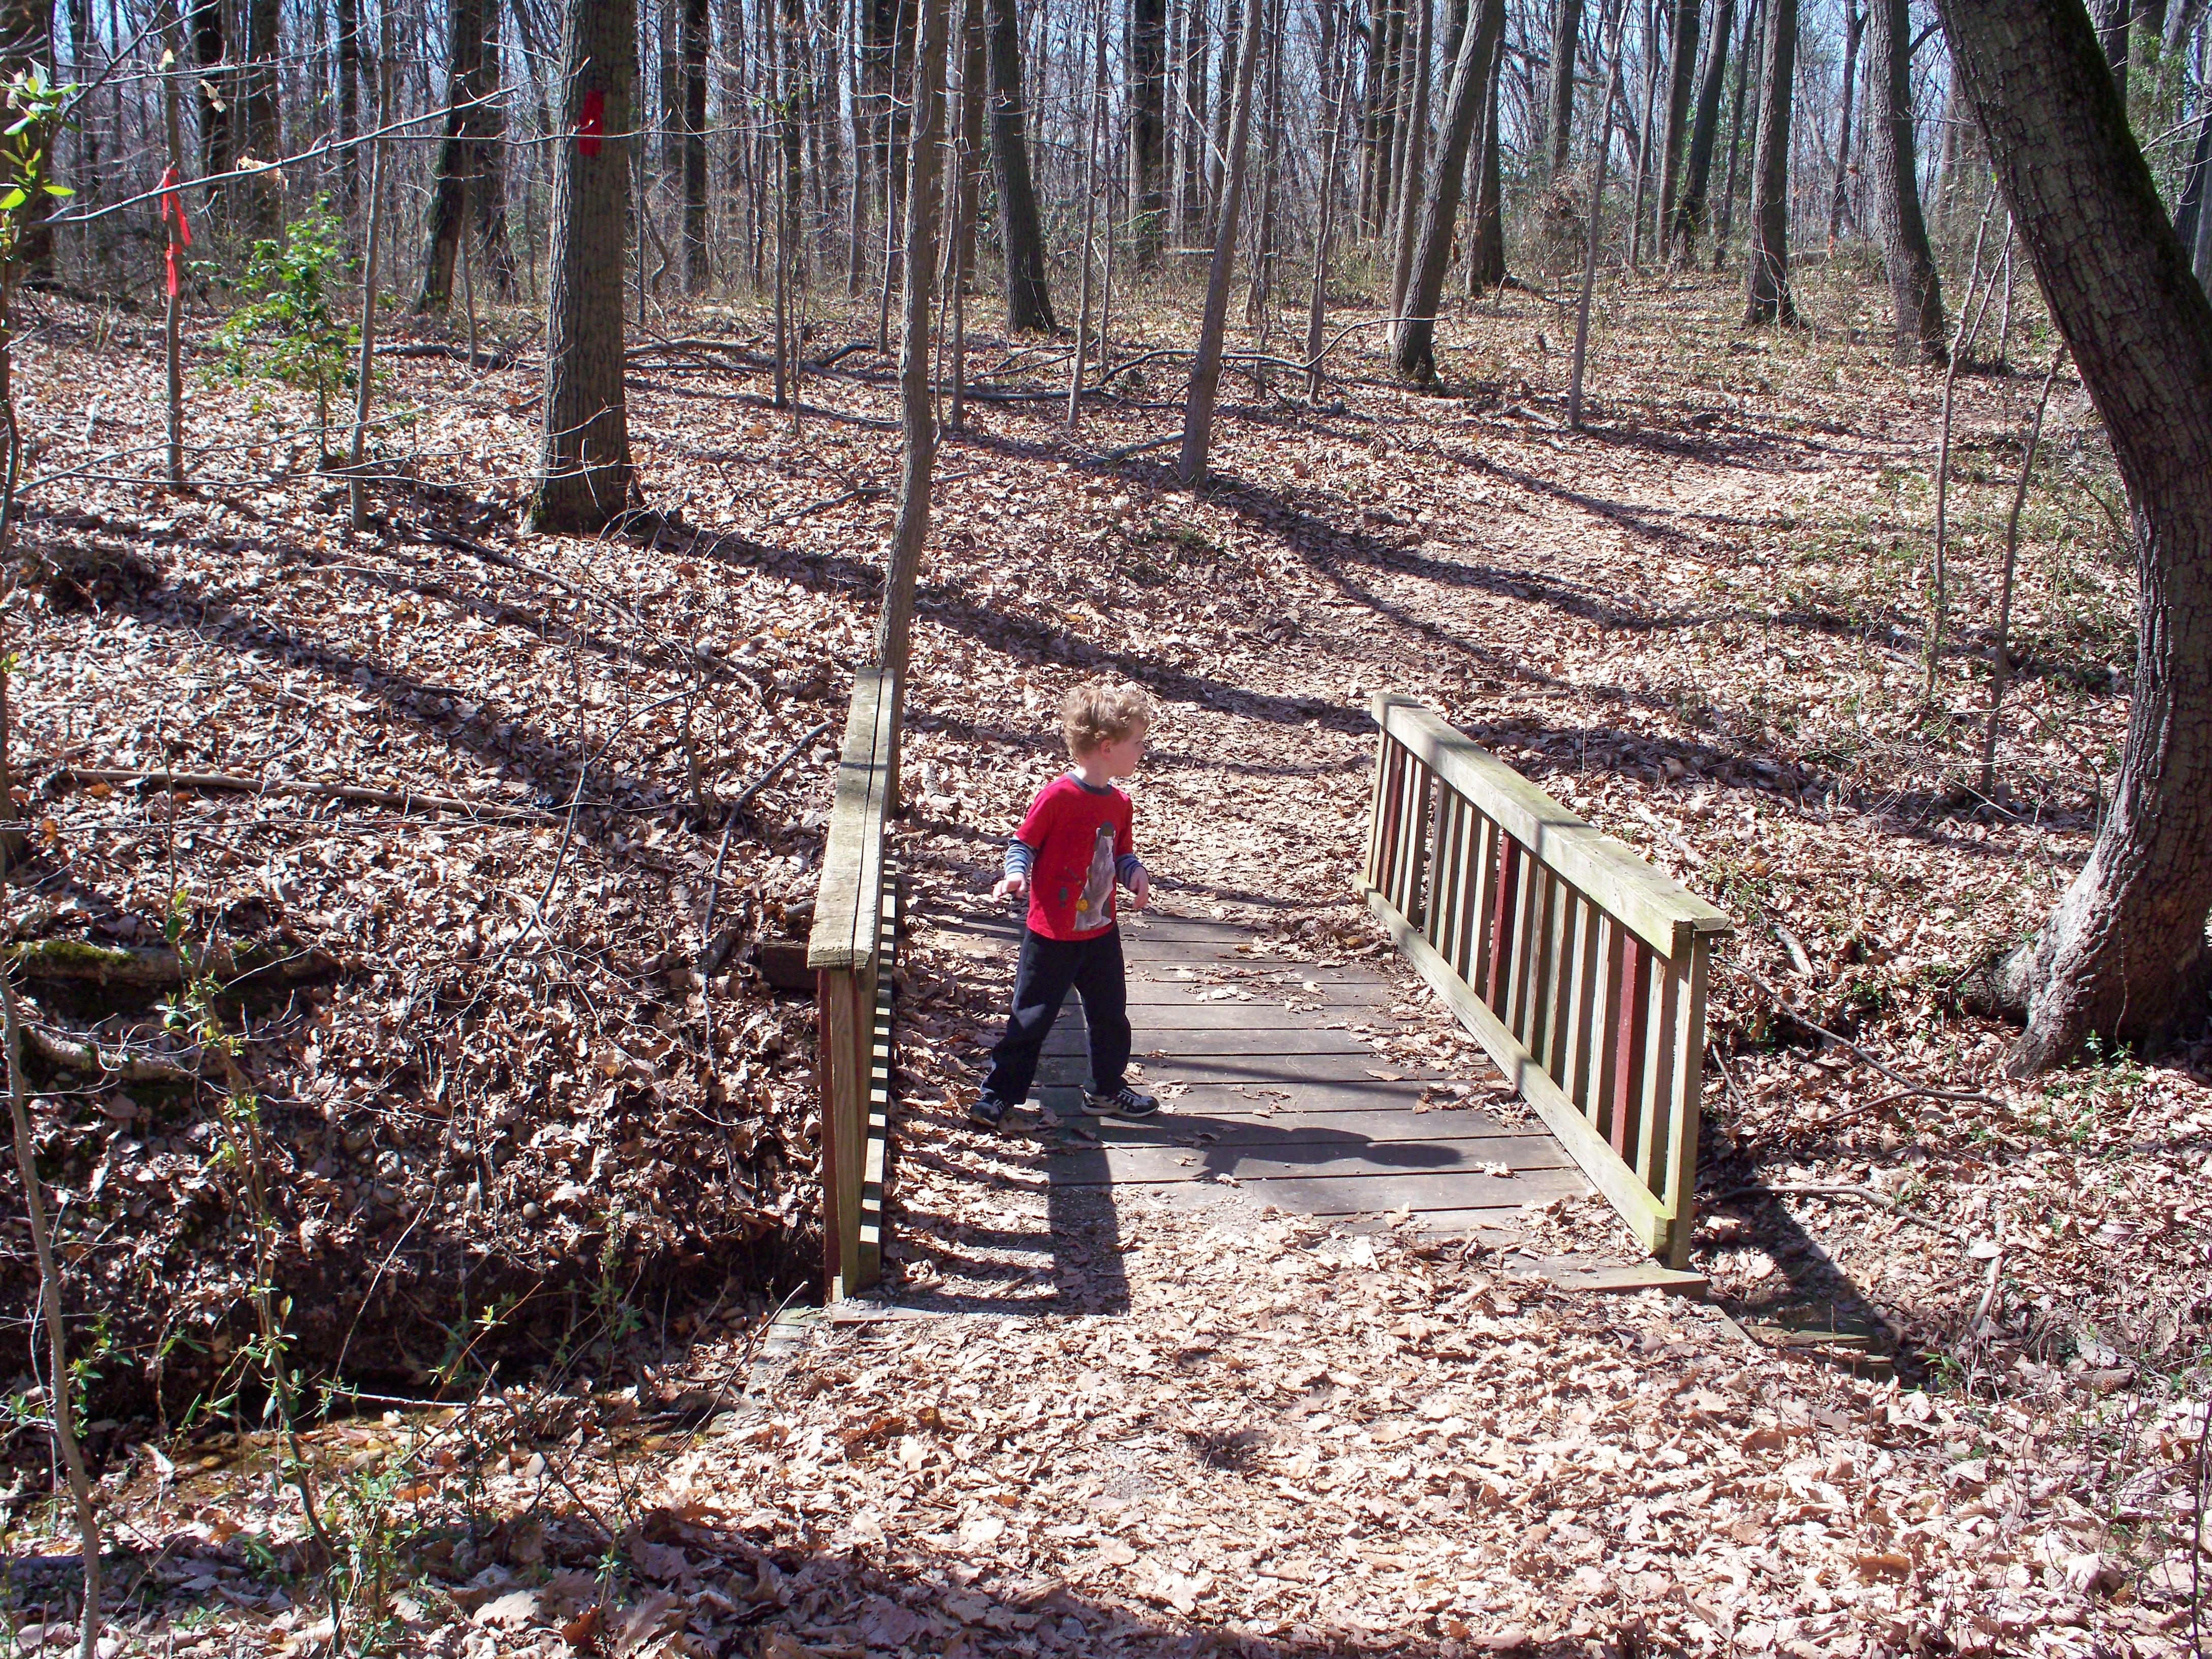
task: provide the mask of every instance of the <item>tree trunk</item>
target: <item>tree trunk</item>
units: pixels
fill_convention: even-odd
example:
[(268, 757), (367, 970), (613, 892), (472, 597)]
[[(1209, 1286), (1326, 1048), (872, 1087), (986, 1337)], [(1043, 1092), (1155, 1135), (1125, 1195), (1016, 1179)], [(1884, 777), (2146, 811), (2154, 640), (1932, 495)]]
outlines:
[(1828, 240), (1832, 246), (1839, 236), (1849, 213), (1848, 187), (1854, 101), (1854, 77), (1862, 36), (1868, 22), (1868, 9), (1882, 0), (1868, 0), (1868, 7), (1851, 9), (1847, 21), (1846, 43), (1842, 65), (1840, 118), (1828, 222)]
[(1028, 330), (1049, 332), (1055, 327), (1049, 295), (1043, 235), (1030, 162), (1017, 0), (988, 0), (988, 16), (992, 152), (1006, 285), (1007, 326), (1010, 333)]
[(1164, 0), (1130, 0), (1128, 112), (1133, 194), (1134, 260), (1138, 270), (1148, 270), (1158, 267), (1164, 229), (1165, 16)]
[(516, 260), (507, 231), (507, 121), (501, 52), (503, 0), (485, 0), (480, 82), (486, 100), (477, 108), (478, 129), (471, 201), (483, 258), (482, 267), (495, 295), (504, 302), (514, 300), (518, 295)]
[[(2186, 252), (2196, 249), (2205, 210), (2204, 196), (2212, 170), (2212, 94), (2200, 94), (2207, 106), (2198, 118), (2197, 132), (2175, 212), (2174, 225), (2177, 240)], [(2197, 273), (2201, 283), (2204, 273), (2200, 267)]]
[(708, 0), (683, 0), (678, 55), (681, 77), (683, 234), (686, 292), (696, 295), (706, 289), (711, 279), (708, 246), (707, 147), (707, 59), (710, 27)]
[(359, 131), (357, 85), (359, 74), (359, 0), (336, 0), (336, 130), (342, 216), (350, 220), (358, 199), (358, 173), (356, 151), (349, 142)]
[(1206, 0), (1186, 0), (1183, 6), (1182, 101), (1176, 117), (1182, 151), (1179, 188), (1183, 206), (1181, 234), (1186, 237), (1200, 234), (1211, 217), (1206, 193), (1207, 137), (1208, 22)]
[(1583, 11), (1583, 0), (1557, 0), (1548, 96), (1549, 116), (1546, 130), (1549, 145), (1547, 179), (1555, 180), (1565, 171), (1571, 146), (1574, 98), (1574, 73)]
[(1240, 45), (1224, 179), (1200, 332), (1186, 399), (1185, 423), (1178, 463), (1178, 477), (1186, 488), (1195, 487), (1206, 473), (1212, 423), (1221, 368), (1229, 292), (1233, 277), (1250, 125), (1253, 80), (1263, 13), (1262, 0), (1245, 0), (1243, 36)]
[(1677, 215), (1681, 168), (1689, 137), (1702, 0), (1674, 0), (1663, 139), (1660, 155), (1660, 181), (1654, 259), (1665, 262), (1670, 228)]
[(1713, 269), (1718, 270), (1724, 265), (1726, 247), (1732, 232), (1747, 89), (1753, 85), (1756, 63), (1753, 54), (1754, 45), (1759, 39), (1765, 0), (1748, 0), (1733, 97), (1730, 136), (1721, 213), (1713, 243)]
[(1485, 78), (1486, 91), (1480, 134), (1481, 149), (1476, 169), (1472, 235), (1465, 252), (1469, 293), (1476, 295), (1503, 283), (1506, 272), (1502, 207), (1502, 176), (1499, 121), (1504, 31), (1500, 29)]
[(2130, 720), (2112, 804), (2087, 862), (2033, 939), (2003, 964), (1997, 988), (2027, 1010), (2027, 1029), (2008, 1060), (2016, 1074), (2063, 1063), (2094, 1033), (2112, 1042), (2151, 1042), (2204, 1012), (2207, 911), (2212, 911), (2212, 305), (2190, 274), (2096, 38), (2081, 9), (2033, 0), (1941, 0), (1940, 10), (1963, 94), (1982, 131), (2002, 190), (2054, 319), (2104, 420), (2130, 502), (2139, 580), (2137, 654)]
[[(223, 0), (201, 0), (190, 12), (193, 56), (199, 72), (195, 86), (198, 122), (202, 143), (202, 177), (214, 179), (231, 170), (235, 155), (232, 117), (234, 100), (226, 65), (227, 50)], [(227, 184), (209, 185), (210, 202), (230, 198)]]
[(1448, 96), (1440, 153), (1420, 210), (1418, 248), (1395, 339), (1393, 362), (1399, 377), (1425, 384), (1435, 378), (1434, 317), (1442, 295), (1473, 132), (1488, 103), (1491, 76), (1504, 22), (1504, 0), (1481, 0), (1473, 27), (1464, 32)]
[(1656, 0), (1644, 0), (1642, 115), (1634, 137), (1636, 171), (1632, 196), (1628, 259), (1631, 269), (1638, 267), (1647, 184), (1650, 178), (1654, 113), (1657, 94), (1657, 39)]
[(1899, 364), (1940, 362), (1945, 356), (1941, 289), (1919, 200), (1909, 69), (1911, 40), (1909, 0), (1869, 0), (1869, 106), (1866, 134), (1875, 208), (1893, 300), (1893, 358)]
[[(1402, 145), (1393, 188), (1393, 253), (1389, 293), (1390, 315), (1401, 320), (1405, 317), (1404, 301), (1410, 283), (1425, 175), (1429, 114), (1430, 62), (1434, 18), (1434, 0), (1419, 0), (1418, 24), (1411, 37), (1407, 71), (1411, 84)], [(1401, 320), (1393, 325), (1394, 337), (1402, 337), (1405, 323)], [(1468, 0), (1449, 0), (1454, 6), (1464, 8)], [(1465, 149), (1462, 149), (1461, 164), (1464, 168)]]
[(1694, 263), (1696, 239), (1706, 229), (1709, 187), (1735, 16), (1734, 0), (1719, 0), (1698, 95), (1696, 117), (1688, 147), (1684, 180), (1666, 252), (1669, 259), (1680, 264)]
[(984, 0), (963, 0), (960, 36), (960, 100), (957, 133), (957, 175), (954, 197), (954, 238), (951, 275), (954, 325), (952, 389), (948, 422), (956, 429), (965, 429), (965, 316), (967, 291), (972, 287), (983, 154), (982, 141), (987, 64)]
[[(246, 0), (249, 59), (243, 100), (247, 150), (256, 160), (271, 163), (283, 155), (279, 104), (281, 0)], [(246, 198), (252, 227), (257, 234), (274, 236), (283, 220), (282, 173), (272, 168), (255, 174), (247, 183)]]
[(1338, 29), (1336, 0), (1318, 0), (1317, 9), (1322, 42), (1322, 60), (1329, 82), (1324, 95), (1329, 124), (1319, 185), (1319, 205), (1305, 344), (1309, 402), (1318, 399), (1329, 256), (1339, 194), (1342, 144), (1346, 123), (1345, 106), (1350, 77), (1349, 28)]
[(627, 434), (623, 372), (623, 273), (635, 102), (636, 34), (634, 0), (566, 0), (555, 154), (540, 474), (526, 518), (536, 532), (595, 532), (628, 507), (637, 490)]
[(449, 52), (446, 93), (448, 112), (436, 161), (428, 213), (423, 276), (413, 308), (417, 315), (443, 310), (450, 306), (456, 258), (465, 228), (466, 207), (481, 144), (477, 100), (486, 95), (482, 77), (485, 0), (448, 0)]
[(1209, 228), (1217, 223), (1223, 186), (1223, 165), (1226, 152), (1230, 109), (1237, 72), (1237, 47), (1241, 33), (1242, 0), (1224, 0), (1221, 70), (1216, 79), (1215, 102), (1207, 172), (1207, 210)]
[[(931, 488), (936, 441), (929, 349), (939, 215), (939, 156), (945, 127), (944, 90), (950, 0), (918, 0), (921, 14), (913, 88), (902, 264), (908, 275), (902, 315), (901, 413), (903, 438), (900, 496), (887, 563), (884, 594), (875, 640), (877, 662), (891, 674), (895, 695), (902, 705), (917, 574), (930, 524)], [(896, 785), (894, 781), (890, 805), (896, 810)]]
[(1798, 21), (1797, 0), (1771, 0), (1762, 58), (1759, 122), (1753, 164), (1750, 246), (1747, 255), (1746, 325), (1796, 323), (1788, 272), (1788, 171), (1790, 122)]

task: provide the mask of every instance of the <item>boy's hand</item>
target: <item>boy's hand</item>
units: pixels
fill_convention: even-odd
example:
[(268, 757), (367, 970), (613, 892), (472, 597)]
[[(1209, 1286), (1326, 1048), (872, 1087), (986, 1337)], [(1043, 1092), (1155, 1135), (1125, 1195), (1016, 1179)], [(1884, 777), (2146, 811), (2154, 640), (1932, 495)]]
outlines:
[(1019, 899), (1026, 896), (1028, 886), (1026, 877), (1017, 874), (1008, 874), (997, 883), (991, 893), (994, 902), (1010, 897)]
[(1149, 902), (1150, 884), (1148, 873), (1140, 867), (1136, 871), (1129, 885), (1132, 909), (1139, 911), (1146, 908)]

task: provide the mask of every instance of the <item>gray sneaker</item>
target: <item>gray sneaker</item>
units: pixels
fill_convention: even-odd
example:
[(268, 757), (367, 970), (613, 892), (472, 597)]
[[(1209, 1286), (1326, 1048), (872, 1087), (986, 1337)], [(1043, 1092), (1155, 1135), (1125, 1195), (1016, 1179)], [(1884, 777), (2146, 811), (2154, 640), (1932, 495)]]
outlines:
[(977, 1127), (995, 1132), (1000, 1130), (1010, 1108), (1007, 1103), (988, 1093), (981, 1093), (968, 1109), (967, 1117), (970, 1124)]
[(1124, 1085), (1115, 1092), (1102, 1094), (1085, 1091), (1083, 1099), (1083, 1110), (1090, 1116), (1143, 1119), (1156, 1115), (1160, 1108), (1157, 1098)]

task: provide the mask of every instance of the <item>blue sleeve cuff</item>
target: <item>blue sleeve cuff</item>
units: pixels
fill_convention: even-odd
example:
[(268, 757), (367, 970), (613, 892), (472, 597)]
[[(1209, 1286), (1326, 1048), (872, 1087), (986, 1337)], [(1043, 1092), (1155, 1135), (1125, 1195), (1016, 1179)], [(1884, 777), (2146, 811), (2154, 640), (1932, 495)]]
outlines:
[(1117, 878), (1124, 886), (1131, 886), (1137, 873), (1145, 871), (1145, 866), (1136, 854), (1131, 853), (1121, 855), (1116, 863)]
[(1033, 867), (1036, 857), (1036, 850), (1018, 839), (1009, 842), (1004, 858), (1004, 873), (1009, 877), (1027, 878)]

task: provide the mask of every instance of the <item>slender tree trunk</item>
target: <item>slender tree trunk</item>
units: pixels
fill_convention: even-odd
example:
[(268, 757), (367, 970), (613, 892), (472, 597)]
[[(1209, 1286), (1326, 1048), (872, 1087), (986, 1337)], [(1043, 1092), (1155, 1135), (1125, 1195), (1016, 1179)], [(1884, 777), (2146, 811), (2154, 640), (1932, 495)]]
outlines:
[(1760, 116), (1753, 168), (1753, 191), (1751, 206), (1752, 236), (1747, 264), (1745, 324), (1794, 325), (1797, 321), (1788, 272), (1788, 163), (1798, 20), (1797, 0), (1771, 0), (1762, 62)]
[(1660, 185), (1653, 258), (1664, 263), (1670, 231), (1678, 214), (1681, 167), (1689, 140), (1700, 23), (1701, 0), (1675, 0), (1671, 36), (1663, 135), (1660, 156)]
[(1419, 214), (1418, 248), (1401, 313), (1392, 358), (1398, 376), (1423, 384), (1435, 379), (1434, 322), (1452, 252), (1451, 245), (1474, 130), (1488, 102), (1490, 74), (1504, 24), (1505, 0), (1480, 0), (1473, 27), (1464, 31), (1448, 95), (1441, 149)]
[[(349, 451), (349, 523), (355, 534), (368, 529), (366, 483), (361, 475), (365, 463), (369, 414), (372, 405), (380, 267), (386, 198), (386, 175), (391, 139), (380, 137), (372, 141), (369, 198), (356, 372), (356, 407)], [(380, 109), (389, 108), (393, 61), (392, 0), (381, 0), (380, 35)]]
[[(903, 704), (915, 586), (930, 525), (932, 478), (937, 440), (931, 390), (930, 331), (939, 213), (939, 156), (945, 125), (944, 91), (950, 0), (918, 0), (920, 11), (905, 204), (905, 269), (908, 274), (902, 316), (901, 395), (902, 459), (898, 507), (887, 561), (884, 594), (875, 640), (878, 663), (892, 675), (895, 696)], [(890, 806), (896, 809), (897, 788), (894, 779)]]
[(1685, 167), (1686, 178), (1671, 228), (1668, 255), (1673, 262), (1684, 264), (1694, 263), (1696, 240), (1706, 228), (1709, 187), (1735, 15), (1734, 0), (1718, 0), (1697, 100), (1697, 111)]
[(1181, 190), (1183, 204), (1182, 237), (1200, 235), (1210, 219), (1210, 208), (1205, 191), (1207, 177), (1209, 26), (1206, 0), (1183, 0), (1183, 101), (1176, 120), (1182, 135)]
[(983, 0), (962, 0), (960, 34), (960, 99), (957, 135), (957, 174), (954, 201), (953, 253), (951, 278), (954, 322), (952, 389), (947, 422), (956, 431), (965, 428), (965, 316), (967, 295), (973, 283), (977, 220), (980, 204), (987, 55)]
[(1322, 375), (1320, 363), (1327, 301), (1327, 282), (1336, 204), (1340, 188), (1341, 152), (1350, 71), (1349, 28), (1339, 25), (1335, 0), (1317, 0), (1317, 11), (1322, 38), (1322, 58), (1330, 78), (1325, 100), (1329, 122), (1320, 184), (1320, 197), (1305, 346), (1309, 401), (1318, 400)]
[[(1071, 433), (1077, 428), (1088, 334), (1091, 326), (1100, 148), (1103, 142), (1108, 96), (1104, 0), (1092, 0), (1097, 20), (1088, 141), (1085, 157), (1084, 217), (1079, 311), (1066, 413), (1066, 427)], [(1099, 357), (1103, 368), (1103, 343)]]
[(1223, 175), (1233, 88), (1237, 76), (1237, 50), (1242, 31), (1243, 0), (1224, 0), (1221, 70), (1215, 80), (1215, 106), (1212, 119), (1212, 142), (1209, 148), (1207, 178), (1208, 224), (1217, 225), (1223, 186)]
[[(1417, 27), (1410, 33), (1411, 51), (1407, 67), (1410, 94), (1393, 192), (1392, 229), (1393, 257), (1389, 297), (1395, 338), (1404, 337), (1405, 297), (1409, 286), (1422, 198), (1429, 118), (1430, 58), (1431, 54), (1435, 0), (1419, 0)], [(1450, 0), (1451, 4), (1464, 7), (1468, 0)]]
[(358, 205), (358, 168), (356, 151), (350, 143), (359, 131), (358, 100), (359, 57), (359, 0), (336, 0), (336, 138), (339, 145), (337, 158), (342, 213), (349, 222)]
[(1748, 0), (1733, 97), (1730, 134), (1722, 208), (1713, 244), (1713, 270), (1719, 270), (1725, 264), (1727, 245), (1732, 233), (1744, 112), (1747, 89), (1753, 88), (1756, 63), (1753, 55), (1754, 43), (1761, 38), (1760, 26), (1766, 0)]
[(1006, 275), (1008, 331), (1051, 331), (1055, 326), (1049, 294), (1043, 234), (1030, 164), (1018, 16), (1016, 0), (988, 0), (988, 20), (992, 149)]
[(1263, 9), (1261, 0), (1245, 0), (1243, 37), (1240, 45), (1223, 187), (1200, 331), (1186, 402), (1185, 423), (1178, 464), (1178, 477), (1186, 488), (1194, 488), (1206, 475), (1213, 413), (1222, 363), (1229, 291), (1233, 278), (1251, 118), (1252, 88)]
[(1910, 21), (1908, 0), (1869, 0), (1869, 67), (1867, 138), (1875, 209), (1892, 296), (1893, 313), (1893, 358), (1900, 364), (1941, 362), (1944, 355), (1943, 313), (1939, 280), (1921, 210), (1914, 143), (1914, 122), (1909, 77)]
[(413, 309), (419, 315), (443, 310), (450, 305), (457, 252), (465, 228), (465, 208), (477, 161), (480, 127), (476, 103), (484, 94), (482, 70), (485, 0), (448, 0), (449, 42), (446, 99), (449, 108), (436, 161), (428, 216), (428, 234), (423, 275)]
[[(165, 8), (163, 36), (169, 63), (161, 77), (162, 111), (169, 169), (176, 187), (173, 199), (167, 204), (161, 216), (166, 237), (164, 339), (167, 426), (166, 477), (173, 485), (185, 483), (182, 435), (184, 414), (181, 354), (181, 301), (185, 250), (183, 241), (185, 162), (179, 80), (186, 71), (175, 9)], [(173, 285), (167, 280), (170, 270), (177, 274)]]
[(1506, 275), (1504, 227), (1499, 113), (1502, 88), (1504, 30), (1500, 29), (1485, 77), (1486, 91), (1480, 137), (1481, 148), (1476, 168), (1472, 233), (1465, 252), (1468, 292), (1472, 296), (1503, 284)]
[(546, 378), (538, 481), (526, 517), (537, 532), (596, 532), (629, 507), (637, 489), (628, 438), (623, 377), (623, 260), (635, 101), (636, 33), (634, 0), (566, 0), (559, 90), (545, 355)]
[(1658, 76), (1658, 36), (1656, 0), (1644, 0), (1642, 117), (1636, 131), (1636, 170), (1630, 214), (1628, 262), (1632, 270), (1640, 265), (1640, 250), (1647, 183), (1652, 174), (1652, 140)]
[(2050, 393), (2064, 356), (2063, 349), (2055, 355), (2041, 389), (2026, 442), (2021, 465), (2008, 514), (1998, 613), (1990, 648), (1990, 692), (1978, 788), (1984, 799), (1994, 799), (1996, 793), (1994, 767), (2002, 700), (2010, 669), (2008, 641), (2017, 561), (2019, 522), (2036, 456)]
[(1587, 242), (1571, 361), (1567, 418), (1571, 430), (1582, 430), (1588, 337), (1601, 228), (1603, 195), (1611, 143), (1610, 111), (1620, 84), (1626, 0), (1618, 0), (1607, 86), (1600, 109), (1607, 113), (1595, 123), (1593, 137), (1592, 185), (1587, 215)]
[(1574, 105), (1574, 75), (1583, 13), (1583, 0), (1556, 0), (1548, 97), (1548, 118), (1546, 130), (1549, 146), (1547, 179), (1555, 181), (1565, 172), (1570, 151)]
[(507, 125), (501, 45), (504, 0), (484, 0), (484, 30), (479, 72), (482, 101), (477, 108), (477, 132), (469, 197), (482, 256), (482, 268), (495, 297), (512, 302), (518, 295), (516, 261), (507, 226)]
[(2207, 911), (2212, 911), (2212, 305), (2189, 270), (2097, 41), (2081, 9), (2029, 0), (1942, 0), (1938, 7), (1958, 76), (2051, 315), (2105, 422), (2130, 502), (2139, 586), (2136, 661), (2127, 731), (2112, 804), (2088, 860), (2033, 940), (2008, 959), (1997, 975), (1999, 995), (2027, 1011), (2027, 1030), (2008, 1060), (2016, 1073), (2038, 1071), (2068, 1060), (2094, 1031), (2113, 1042), (2152, 1042), (2204, 1009)]
[(1130, 0), (1128, 88), (1131, 175), (1133, 197), (1133, 251), (1136, 268), (1142, 272), (1158, 267), (1164, 230), (1165, 38), (1165, 0)]
[(1849, 214), (1848, 188), (1854, 102), (1854, 78), (1862, 36), (1867, 25), (1869, 10), (1884, 0), (1869, 0), (1865, 7), (1852, 6), (1847, 20), (1845, 51), (1843, 60), (1839, 125), (1828, 222), (1828, 240), (1832, 246), (1838, 239)]
[(704, 291), (711, 282), (708, 235), (707, 66), (710, 27), (708, 0), (682, 0), (678, 58), (681, 80), (680, 111), (682, 122), (681, 173), (684, 198), (682, 224), (686, 291), (696, 295)]

